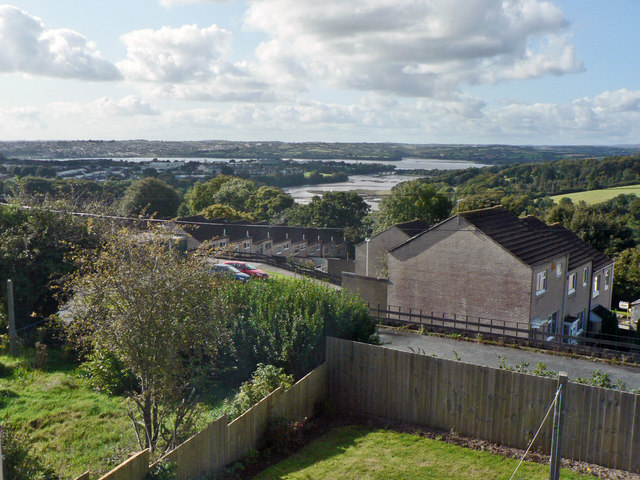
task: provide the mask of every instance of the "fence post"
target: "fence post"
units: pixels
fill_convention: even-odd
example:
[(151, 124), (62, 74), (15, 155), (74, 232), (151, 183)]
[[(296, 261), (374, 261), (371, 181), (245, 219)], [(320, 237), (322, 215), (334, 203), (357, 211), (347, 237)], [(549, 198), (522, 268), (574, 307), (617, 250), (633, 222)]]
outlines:
[(559, 372), (558, 381), (558, 397), (555, 405), (552, 431), (551, 454), (550, 465), (549, 480), (559, 480), (561, 468), (562, 448), (563, 431), (565, 411), (564, 407), (566, 398), (568, 377), (567, 372)]
[(17, 338), (15, 320), (14, 302), (13, 283), (10, 278), (7, 282), (7, 289), (8, 311), (9, 330), (10, 342), (10, 352), (12, 356), (17, 357)]
[(5, 476), (4, 467), (4, 460), (2, 446), (2, 440), (3, 432), (1, 428), (0, 429), (0, 480), (4, 480)]

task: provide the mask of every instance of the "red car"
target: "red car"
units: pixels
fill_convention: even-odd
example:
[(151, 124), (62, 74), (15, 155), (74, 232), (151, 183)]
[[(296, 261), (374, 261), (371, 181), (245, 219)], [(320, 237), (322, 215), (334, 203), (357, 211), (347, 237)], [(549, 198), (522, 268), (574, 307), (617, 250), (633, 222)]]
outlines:
[(269, 277), (267, 272), (256, 267), (249, 263), (236, 261), (226, 261), (222, 263), (233, 266), (242, 272), (256, 278), (262, 279), (266, 279)]

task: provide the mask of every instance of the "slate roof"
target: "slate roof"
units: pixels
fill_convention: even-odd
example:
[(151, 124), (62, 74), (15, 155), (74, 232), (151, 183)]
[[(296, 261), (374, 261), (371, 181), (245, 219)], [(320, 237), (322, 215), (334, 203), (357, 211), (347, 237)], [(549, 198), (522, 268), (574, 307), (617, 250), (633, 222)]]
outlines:
[(613, 263), (611, 259), (589, 245), (574, 234), (560, 225), (549, 226), (535, 217), (529, 216), (521, 219), (500, 206), (484, 209), (466, 212), (458, 214), (529, 266), (535, 267), (567, 254), (569, 255), (569, 269), (573, 269), (590, 260), (593, 262), (593, 270), (595, 271), (606, 265)]
[(227, 237), (234, 243), (250, 236), (254, 245), (266, 241), (271, 241), (275, 244), (289, 241), (293, 243), (307, 242), (312, 243), (346, 243), (341, 231), (334, 229), (329, 229), (282, 225), (270, 225), (265, 222), (253, 223), (247, 220), (231, 221), (224, 219), (207, 219), (200, 215), (179, 218), (175, 222), (185, 231), (198, 241), (202, 242), (216, 238)]
[(413, 220), (393, 225), (410, 237), (415, 236), (429, 229), (431, 226), (422, 220)]

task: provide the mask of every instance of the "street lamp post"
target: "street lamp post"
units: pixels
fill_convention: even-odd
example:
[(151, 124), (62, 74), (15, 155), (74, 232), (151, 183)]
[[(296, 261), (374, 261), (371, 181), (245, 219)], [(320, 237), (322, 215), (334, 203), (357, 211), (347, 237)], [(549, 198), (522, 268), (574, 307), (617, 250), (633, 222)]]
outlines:
[(370, 238), (368, 237), (365, 238), (366, 245), (366, 249), (365, 262), (366, 262), (365, 267), (365, 276), (369, 277), (369, 263), (368, 259), (369, 255), (369, 246)]

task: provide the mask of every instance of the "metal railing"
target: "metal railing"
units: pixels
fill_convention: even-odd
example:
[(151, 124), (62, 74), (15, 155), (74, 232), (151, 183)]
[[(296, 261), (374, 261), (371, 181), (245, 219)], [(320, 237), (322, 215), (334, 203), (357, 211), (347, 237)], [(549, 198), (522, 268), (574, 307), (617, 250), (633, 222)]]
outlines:
[(294, 262), (293, 257), (272, 256), (254, 253), (226, 251), (228, 252), (216, 252), (215, 256), (219, 258), (225, 258), (230, 260), (251, 261), (263, 263), (272, 266), (283, 269), (303, 275), (320, 280), (326, 281), (333, 284), (341, 285), (341, 277), (324, 272)]
[(555, 334), (530, 328), (528, 324), (520, 322), (441, 312), (427, 312), (417, 309), (388, 305), (369, 305), (370, 314), (382, 325), (399, 326), (405, 325), (437, 333), (455, 334), (467, 337), (477, 337), (529, 346), (548, 350), (568, 352), (597, 357), (617, 357), (624, 356), (626, 360), (640, 363), (640, 339), (624, 336), (599, 334), (571, 335), (560, 333)]

